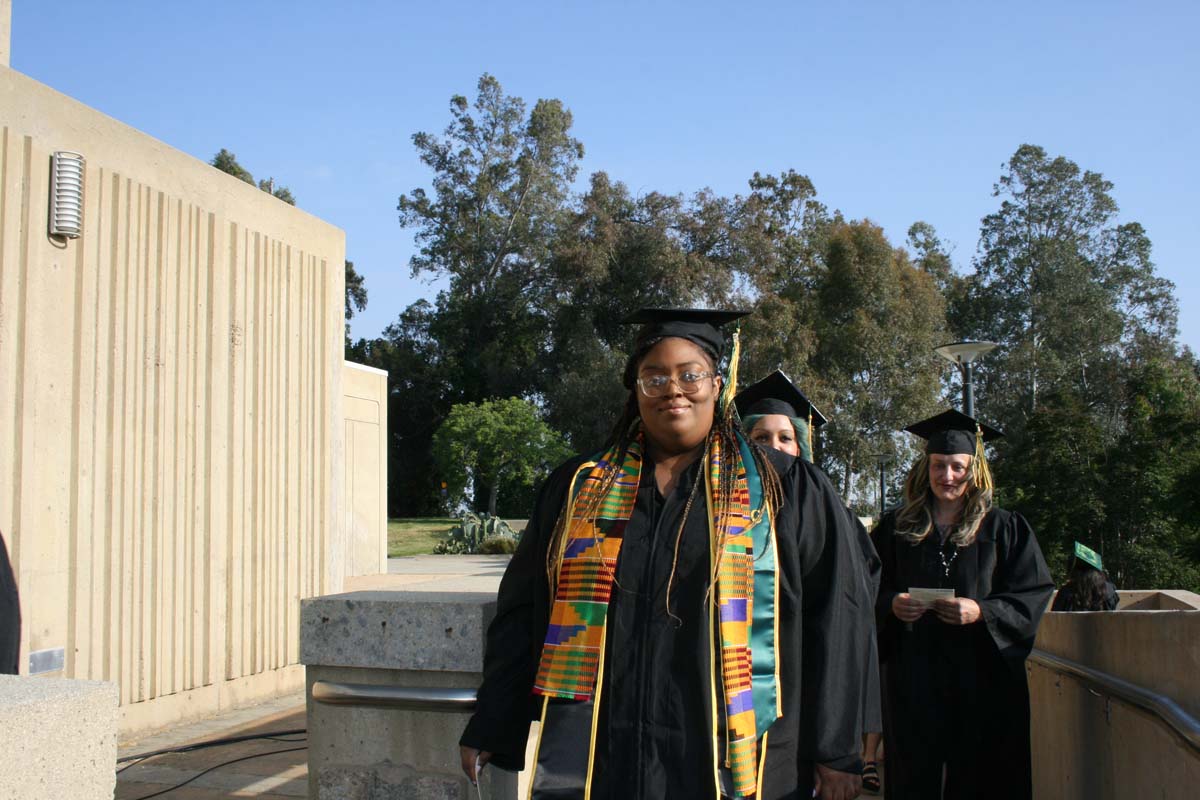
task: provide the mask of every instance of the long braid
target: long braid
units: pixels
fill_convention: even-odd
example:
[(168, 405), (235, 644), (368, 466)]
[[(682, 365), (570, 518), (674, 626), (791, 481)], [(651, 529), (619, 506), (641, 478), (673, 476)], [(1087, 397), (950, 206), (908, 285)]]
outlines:
[[(667, 615), (676, 621), (677, 627), (682, 626), (682, 620), (671, 611), (671, 594), (677, 569), (680, 548), (683, 532), (695, 498), (704, 478), (702, 473), (694, 482), (683, 512), (679, 526), (677, 530), (674, 544), (672, 565), (667, 584), (665, 603)], [(705, 454), (701, 457), (703, 461), (707, 461), (708, 449), (706, 445)]]

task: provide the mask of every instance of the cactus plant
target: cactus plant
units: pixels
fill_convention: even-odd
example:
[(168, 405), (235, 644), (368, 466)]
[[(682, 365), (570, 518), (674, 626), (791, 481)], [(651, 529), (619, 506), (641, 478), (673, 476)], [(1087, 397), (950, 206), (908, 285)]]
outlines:
[(497, 517), (467, 513), (463, 517), (458, 525), (451, 529), (446, 539), (435, 546), (434, 554), (451, 554), (510, 553), (515, 551), (518, 537), (504, 520)]

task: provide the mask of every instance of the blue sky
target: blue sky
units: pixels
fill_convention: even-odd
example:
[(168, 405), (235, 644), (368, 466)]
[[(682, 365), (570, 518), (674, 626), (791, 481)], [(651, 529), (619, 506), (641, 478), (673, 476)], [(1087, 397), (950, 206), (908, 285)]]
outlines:
[(1200, 281), (1194, 240), (1200, 211), (1200, 160), (1196, 156), (1200, 71), (1200, 5), (1193, 2), (862, 2), (549, 2), (343, 2), (219, 0), (196, 4), (112, 0), (13, 0), (12, 67), (203, 160), (228, 147), (253, 174), (290, 186), (301, 207), (347, 231), (347, 255), (366, 278), (370, 306), (353, 324), (353, 336), (376, 336), (408, 303), (437, 289), (409, 276), (412, 233), (397, 224), (396, 197), (430, 180), (411, 145), (411, 133), (445, 128), (451, 94), (472, 95), (480, 73), (492, 72), (512, 95), (561, 98), (574, 114), (575, 132), (587, 149), (579, 180), (601, 169), (638, 191), (743, 193), (750, 174), (795, 169), (813, 179), (821, 200), (852, 218), (870, 218), (898, 245), (912, 221), (927, 220), (952, 245), (956, 267), (969, 271), (981, 218), (999, 205), (990, 193), (1004, 163), (1021, 143), (1036, 143), (1112, 180), (1122, 219), (1146, 226), (1159, 272), (1178, 286), (1182, 341), (1200, 350)]

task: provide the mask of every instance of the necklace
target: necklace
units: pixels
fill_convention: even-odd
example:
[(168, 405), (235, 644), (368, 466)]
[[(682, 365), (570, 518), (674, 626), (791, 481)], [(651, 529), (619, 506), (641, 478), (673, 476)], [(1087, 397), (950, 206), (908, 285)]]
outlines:
[(939, 547), (937, 551), (939, 559), (943, 567), (944, 573), (944, 577), (948, 578), (950, 573), (951, 567), (957, 557), (960, 549), (955, 545), (951, 554), (947, 560), (944, 547)]

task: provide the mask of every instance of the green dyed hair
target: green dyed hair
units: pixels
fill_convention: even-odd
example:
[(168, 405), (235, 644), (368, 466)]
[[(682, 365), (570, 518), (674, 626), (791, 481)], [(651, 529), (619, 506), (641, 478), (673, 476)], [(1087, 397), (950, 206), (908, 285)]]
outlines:
[[(796, 438), (800, 451), (800, 457), (813, 464), (813, 454), (810, 442), (809, 427), (807, 421), (797, 417), (788, 417), (796, 434)], [(747, 437), (751, 437), (754, 428), (763, 417), (769, 415), (759, 414), (754, 414), (742, 418), (742, 425)]]

